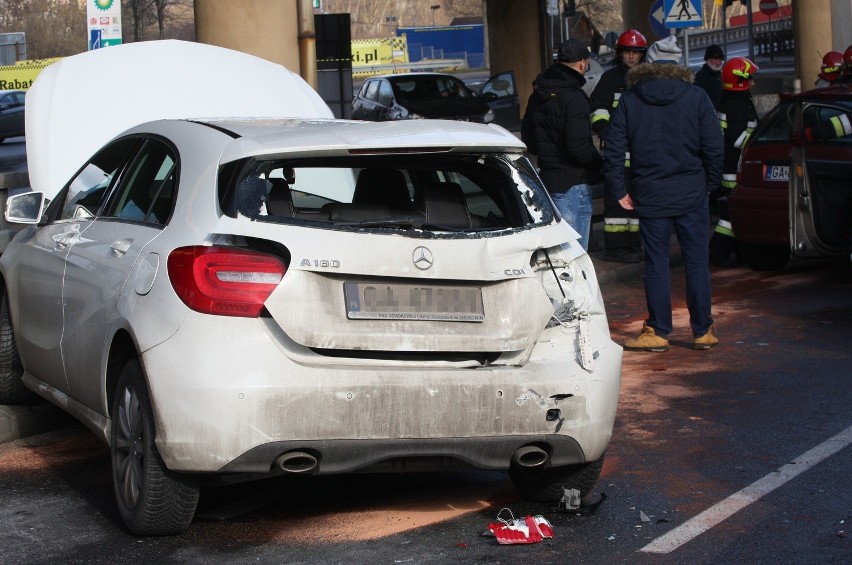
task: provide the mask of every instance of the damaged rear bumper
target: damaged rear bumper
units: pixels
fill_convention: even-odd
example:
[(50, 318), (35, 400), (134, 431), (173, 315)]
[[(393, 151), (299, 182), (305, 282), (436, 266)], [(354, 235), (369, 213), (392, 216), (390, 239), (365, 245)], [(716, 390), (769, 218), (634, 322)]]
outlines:
[(458, 463), (485, 469), (507, 469), (517, 448), (534, 444), (548, 453), (548, 464), (562, 465), (599, 459), (611, 436), (619, 394), (622, 349), (610, 339), (604, 323), (592, 327), (594, 366), (589, 372), (578, 364), (576, 333), (556, 327), (545, 330), (522, 366), (489, 365), (476, 368), (388, 362), (377, 364), (368, 359), (328, 358), (258, 330), (256, 319), (237, 319), (218, 324), (190, 315), (174, 337), (142, 354), (146, 373), (157, 377), (148, 380), (157, 429), (157, 447), (168, 469), (189, 472), (276, 472), (276, 458), (290, 451), (305, 452), (318, 460), (311, 473), (335, 473), (411, 464), (431, 458), (439, 467)]

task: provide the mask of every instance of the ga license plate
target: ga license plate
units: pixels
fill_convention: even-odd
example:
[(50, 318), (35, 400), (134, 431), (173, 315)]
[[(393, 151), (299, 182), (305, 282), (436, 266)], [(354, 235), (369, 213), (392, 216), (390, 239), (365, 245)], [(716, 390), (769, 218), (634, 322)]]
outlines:
[(348, 319), (377, 319), (467, 322), (481, 322), (485, 320), (481, 291), (480, 287), (443, 285), (438, 286), (414, 284), (345, 282), (344, 288)]
[(785, 182), (789, 181), (789, 166), (783, 165), (771, 165), (765, 167), (765, 181), (781, 181)]

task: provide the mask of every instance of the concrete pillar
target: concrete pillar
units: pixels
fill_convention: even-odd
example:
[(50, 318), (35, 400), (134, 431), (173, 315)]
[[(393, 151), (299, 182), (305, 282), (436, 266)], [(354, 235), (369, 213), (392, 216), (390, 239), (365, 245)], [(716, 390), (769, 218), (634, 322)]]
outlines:
[(545, 12), (543, 0), (533, 2), (526, 0), (486, 0), (485, 9), (489, 66), (492, 74), (508, 70), (514, 71), (518, 93), (521, 103), (521, 115), (523, 115), (527, 100), (532, 91), (532, 80), (549, 64), (546, 43), (544, 39), (543, 19)]
[(294, 72), (301, 74), (299, 50), (299, 38), (297, 2), (276, 0), (194, 0), (196, 36), (198, 42), (214, 45), (248, 53), (282, 65)]
[[(829, 51), (833, 50), (832, 31), (832, 0), (793, 0), (793, 17), (794, 35), (796, 43), (795, 55), (796, 69), (796, 77), (801, 80), (801, 87), (803, 91), (813, 88), (819, 73), (823, 55)], [(848, 4), (851, 0), (843, 0)]]
[(622, 2), (622, 16), (624, 29), (635, 29), (641, 32), (647, 39), (649, 45), (661, 38), (654, 33), (651, 27), (650, 20), (650, 10), (655, 0), (630, 0)]

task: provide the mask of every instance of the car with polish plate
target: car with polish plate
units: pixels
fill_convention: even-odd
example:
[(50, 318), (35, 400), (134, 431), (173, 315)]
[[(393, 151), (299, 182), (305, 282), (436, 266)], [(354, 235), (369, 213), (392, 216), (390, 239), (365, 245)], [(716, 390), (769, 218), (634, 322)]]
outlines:
[[(279, 475), (474, 468), (507, 471), (520, 493), (533, 500), (554, 502), (570, 487), (587, 496), (597, 480), (612, 431), (619, 394), (622, 349), (610, 339), (604, 304), (591, 260), (555, 208), (515, 136), (500, 127), (441, 120), (415, 120), (384, 123), (337, 120), (302, 79), (277, 65), (218, 47), (172, 41), (134, 43), (69, 57), (43, 71), (29, 95), (28, 126), (33, 192), (10, 198), (8, 220), (25, 224), (0, 258), (0, 403), (21, 403), (44, 397), (79, 419), (110, 446), (115, 497), (125, 526), (136, 535), (177, 534), (190, 527), (202, 485), (213, 479), (241, 480)], [(109, 97), (127, 108), (100, 130), (86, 122), (85, 71), (99, 68), (128, 69), (115, 82), (128, 92)], [(172, 70), (179, 76), (162, 106), (133, 103), (153, 100), (150, 77)], [(79, 110), (64, 123), (45, 127), (61, 107)], [(227, 89), (255, 83), (249, 102)], [(212, 60), (227, 80), (198, 71)]]
[(731, 221), (738, 243), (738, 251), (748, 265), (757, 270), (775, 270), (783, 268), (792, 257), (850, 257), (850, 219), (852, 215), (852, 137), (848, 136), (796, 145), (790, 140), (793, 134), (836, 116), (852, 112), (852, 91), (848, 84), (810, 90), (785, 98), (762, 119), (744, 147), (739, 162), (736, 186), (729, 198)]

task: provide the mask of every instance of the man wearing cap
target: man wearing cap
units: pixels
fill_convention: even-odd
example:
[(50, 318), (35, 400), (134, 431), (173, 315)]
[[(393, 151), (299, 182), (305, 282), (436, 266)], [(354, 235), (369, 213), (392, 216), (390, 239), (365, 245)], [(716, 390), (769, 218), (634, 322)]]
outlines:
[(533, 87), (522, 122), (521, 135), (530, 152), (536, 155), (541, 179), (554, 201), (560, 213), (579, 234), (581, 246), (587, 250), (591, 225), (592, 209), (591, 191), (588, 184), (600, 169), (602, 158), (592, 141), (589, 102), (582, 88), (589, 65), (588, 59), (594, 56), (582, 42), (570, 38), (559, 46), (557, 60), (534, 80)]
[(705, 63), (695, 76), (695, 84), (704, 90), (708, 94), (715, 109), (718, 110), (721, 102), (722, 90), (721, 73), (725, 60), (725, 53), (719, 45), (712, 44), (706, 48), (704, 56)]
[[(681, 250), (686, 277), (686, 301), (689, 312), (694, 349), (708, 349), (718, 344), (711, 315), (711, 291), (708, 250), (710, 228), (708, 192), (720, 186), (724, 154), (722, 133), (712, 104), (706, 93), (692, 83), (694, 78), (693, 72), (680, 64), (682, 54), (673, 35), (653, 44), (648, 50), (645, 63), (635, 66), (627, 75), (628, 90), (622, 95), (605, 134), (603, 173), (607, 195), (617, 200), (627, 209), (635, 209), (642, 225), (640, 232), (645, 251), (644, 282), (648, 316), (638, 337), (624, 342), (625, 349), (660, 352), (669, 350), (668, 336), (673, 330), (669, 253), (672, 230), (676, 234)], [(631, 168), (624, 168), (624, 155), (628, 151), (631, 156)], [(625, 187), (624, 172), (630, 175), (629, 193)]]

